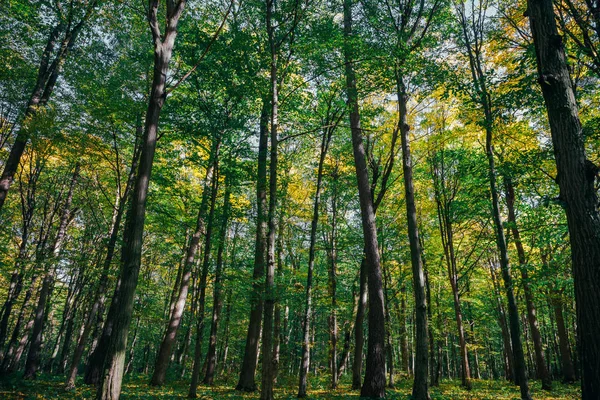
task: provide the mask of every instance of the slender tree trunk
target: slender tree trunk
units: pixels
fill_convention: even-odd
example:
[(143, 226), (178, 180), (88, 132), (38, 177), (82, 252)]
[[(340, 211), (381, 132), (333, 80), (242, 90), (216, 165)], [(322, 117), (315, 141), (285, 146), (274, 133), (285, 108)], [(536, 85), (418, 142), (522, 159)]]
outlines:
[(26, 292), (16, 321), (9, 341), (7, 347), (0, 369), (0, 372), (7, 373), (11, 372), (11, 366), (20, 334), (21, 327), (25, 318), (25, 314), (29, 307), (29, 303), (32, 297), (38, 277), (38, 275), (34, 275)]
[[(230, 182), (226, 182), (226, 186), (224, 196), (221, 226), (219, 234), (219, 245), (217, 253), (215, 276), (215, 281), (213, 293), (213, 310), (209, 343), (207, 354), (207, 365), (206, 372), (203, 383), (210, 385), (214, 384), (214, 378), (217, 360), (217, 334), (220, 315), (223, 304), (223, 300), (221, 296), (223, 282), (224, 266), (223, 255), (227, 238), (227, 233), (229, 221), (230, 209)], [(233, 253), (235, 256), (235, 245), (234, 243)]]
[[(390, 307), (390, 299), (388, 295), (388, 291), (390, 287), (391, 280), (388, 268), (383, 267), (383, 275), (385, 306), (386, 341), (386, 350), (388, 374), (389, 376), (387, 384), (388, 388), (394, 388), (394, 350), (392, 340), (392, 329)], [(383, 258), (383, 251), (382, 253), (382, 260)], [(384, 262), (383, 265), (387, 265)]]
[(167, 2), (166, 30), (162, 36), (159, 31), (157, 14), (159, 5), (158, 0), (150, 0), (148, 18), (154, 42), (154, 73), (151, 92), (147, 110), (139, 165), (123, 238), (124, 244), (122, 249), (120, 280), (115, 293), (108, 317), (112, 322), (112, 330), (105, 353), (103, 370), (96, 398), (100, 400), (117, 400), (120, 395), (124, 367), (127, 337), (132, 317), (135, 293), (138, 281), (141, 259), (146, 203), (149, 184), (156, 145), (160, 113), (166, 98), (165, 84), (177, 32), (177, 25), (185, 5), (185, 0)]
[(316, 238), (319, 215), (320, 200), (324, 161), (327, 153), (333, 130), (329, 129), (325, 129), (322, 138), (320, 156), (318, 164), (317, 175), (316, 190), (313, 205), (313, 213), (311, 225), (309, 248), (308, 273), (306, 287), (305, 312), (303, 322), (302, 357), (300, 367), (298, 398), (303, 398), (307, 396), (307, 377), (309, 366), (309, 352), (310, 344), (309, 340), (310, 322), (310, 318), (312, 311), (312, 286), (315, 257)]
[(216, 158), (211, 183), (209, 211), (206, 227), (201, 274), (199, 284), (198, 309), (196, 328), (196, 341), (194, 355), (194, 360), (190, 388), (188, 395), (189, 399), (197, 397), (197, 388), (202, 367), (202, 349), (205, 319), (206, 294), (206, 290), (212, 244), (212, 235), (214, 224), (214, 218), (219, 176), (218, 158)]
[(331, 388), (336, 389), (338, 384), (337, 351), (338, 332), (337, 315), (337, 224), (337, 184), (338, 172), (337, 165), (333, 175), (331, 203), (332, 208), (331, 219), (331, 232), (329, 240), (329, 260), (330, 266), (328, 280), (328, 293), (331, 300), (331, 310), (329, 318), (330, 344), (330, 350), (329, 357), (331, 377)]
[(498, 319), (502, 334), (503, 341), (505, 374), (505, 380), (516, 382), (516, 380), (513, 365), (513, 355), (509, 332), (506, 321), (506, 315), (500, 294), (500, 290), (493, 263), (490, 261), (490, 270), (497, 306)]
[(563, 378), (563, 382), (568, 383), (572, 383), (576, 381), (575, 370), (571, 357), (571, 353), (568, 338), (568, 331), (566, 328), (563, 315), (562, 296), (558, 293), (552, 293), (551, 302), (555, 317), (559, 341), (559, 346)]
[(516, 216), (514, 204), (515, 200), (514, 188), (510, 177), (504, 178), (506, 190), (506, 199), (508, 211), (508, 218), (517, 251), (521, 275), (527, 310), (527, 318), (534, 346), (537, 377), (542, 381), (542, 390), (552, 390), (552, 381), (546, 366), (541, 334), (538, 325), (532, 290), (531, 289), (527, 269), (525, 251), (521, 240), (520, 233), (516, 223)]
[(515, 375), (521, 391), (521, 398), (524, 400), (531, 400), (526, 370), (525, 362), (521, 338), (521, 329), (518, 310), (514, 293), (514, 290), (503, 226), (500, 214), (499, 199), (496, 182), (496, 173), (494, 157), (494, 152), (492, 144), (491, 117), (491, 112), (488, 111), (486, 130), (486, 150), (489, 166), (489, 171), (490, 189), (492, 201), (492, 209), (496, 234), (496, 242), (500, 259), (500, 263), (508, 304), (509, 326), (514, 359), (514, 363)]
[(17, 267), (13, 273), (12, 273), (6, 300), (3, 306), (2, 312), (3, 310), (2, 316), (0, 319), (0, 366), (3, 362), (4, 358), (4, 346), (8, 332), (9, 318), (11, 316), (13, 307), (19, 296), (22, 290), (24, 273), (20, 269), (25, 267), (19, 267), (19, 264), (22, 259), (21, 254), (24, 254), (24, 248), (22, 243), (21, 247), (23, 251), (20, 251), (17, 263)]
[(428, 386), (428, 338), (427, 315), (427, 305), (425, 289), (425, 281), (419, 236), (413, 180), (412, 162), (409, 139), (409, 127), (407, 123), (407, 97), (402, 78), (398, 75), (397, 80), (399, 114), (400, 118), (400, 129), (402, 148), (404, 180), (409, 240), (410, 246), (415, 301), (416, 333), (416, 347), (413, 390), (412, 395), (415, 400), (424, 400), (429, 399)]
[[(474, 94), (483, 111), (481, 123), (486, 135), (485, 149), (488, 162), (488, 174), (492, 207), (492, 212), (495, 230), (496, 242), (505, 290), (508, 301), (508, 308), (509, 324), (514, 360), (514, 367), (516, 379), (520, 387), (522, 400), (531, 400), (527, 378), (525, 362), (521, 338), (521, 329), (510, 268), (507, 246), (501, 217), (497, 184), (493, 139), (493, 129), (494, 125), (493, 106), (491, 96), (487, 88), (487, 78), (482, 65), (481, 44), (473, 40), (468, 32), (471, 23), (462, 3), (462, 8), (459, 7), (459, 19), (467, 52), (474, 90)], [(474, 27), (476, 35), (481, 34), (480, 27)], [(486, 12), (481, 4), (478, 12)]]
[[(343, 8), (344, 20), (344, 51), (346, 84), (355, 166), (358, 188), (365, 249), (365, 259), (368, 279), (369, 309), (368, 321), (369, 331), (365, 377), (361, 392), (361, 397), (381, 398), (385, 396), (385, 324), (383, 287), (376, 227), (375, 214), (363, 142), (359, 111), (356, 78), (353, 65), (355, 54), (351, 44), (352, 38), (352, 0), (344, 0)], [(360, 326), (356, 326), (357, 331)]]
[[(136, 131), (136, 146), (134, 146), (134, 150), (127, 182), (122, 196), (119, 188), (117, 189), (115, 199), (115, 206), (112, 218), (112, 223), (109, 229), (109, 237), (106, 249), (106, 255), (104, 259), (99, 285), (95, 293), (93, 301), (84, 324), (83, 330), (78, 340), (74, 351), (65, 386), (66, 390), (70, 390), (74, 388), (80, 362), (82, 357), (90, 334), (95, 323), (101, 320), (102, 315), (105, 305), (109, 282), (109, 274), (114, 256), (119, 234), (119, 230), (124, 212), (125, 208), (126, 202), (133, 187), (139, 159), (139, 149), (137, 145), (137, 136), (141, 136), (142, 127), (138, 124)], [(90, 348), (96, 350), (91, 352), (85, 379), (86, 383), (97, 383), (100, 377), (103, 359), (103, 351), (90, 345)]]
[(257, 197), (257, 220), (254, 263), (250, 318), (248, 328), (243, 359), (238, 382), (235, 390), (250, 392), (256, 391), (255, 374), (258, 357), (259, 341), (261, 329), (261, 321), (263, 310), (263, 281), (266, 257), (267, 207), (267, 160), (269, 131), (268, 130), (270, 102), (264, 100), (260, 118), (260, 126), (258, 156), (258, 169), (256, 193)]
[(73, 198), (75, 186), (79, 177), (80, 164), (77, 164), (70, 181), (68, 193), (61, 213), (59, 225), (52, 247), (49, 251), (49, 255), (41, 261), (46, 265), (46, 274), (43, 281), (37, 306), (35, 311), (31, 342), (28, 352), (24, 375), (24, 379), (35, 379), (40, 362), (44, 325), (47, 318), (46, 310), (47, 306), (51, 305), (50, 298), (54, 281), (54, 277), (56, 265), (66, 234), (66, 230), (71, 218), (71, 206)]
[[(87, 3), (85, 11), (79, 22), (72, 21), (73, 7), (68, 14), (69, 22), (66, 27), (64, 22), (60, 22), (52, 29), (41, 57), (35, 86), (29, 99), (21, 123), (21, 127), (17, 133), (15, 141), (12, 147), (0, 178), (0, 212), (1, 212), (9, 190), (19, 165), (31, 133), (28, 124), (30, 119), (35, 116), (37, 109), (47, 104), (52, 94), (64, 63), (79, 33), (96, 8), (97, 0), (93, 0)], [(62, 34), (63, 37), (59, 45), (59, 38)]]
[(454, 233), (451, 214), (452, 213), (453, 191), (447, 187), (446, 175), (446, 168), (443, 157), (444, 149), (440, 152), (442, 160), (434, 165), (432, 173), (434, 181), (434, 187), (440, 233), (446, 261), (448, 276), (453, 296), (454, 309), (460, 348), (461, 370), (462, 385), (468, 390), (472, 389), (469, 361), (464, 328), (463, 323), (463, 315), (459, 296), (458, 277), (454, 244)]
[(577, 316), (578, 349), (582, 375), (582, 396), (583, 400), (600, 398), (600, 342), (597, 338), (600, 321), (600, 274), (600, 218), (595, 184), (599, 168), (586, 158), (585, 145), (575, 97), (566, 60), (563, 43), (557, 29), (552, 0), (528, 0), (528, 12), (536, 51), (539, 79), (547, 110), (557, 168), (557, 182), (560, 188), (560, 198), (564, 205), (569, 230)]
[(205, 232), (205, 227), (204, 220), (210, 191), (213, 179), (213, 174), (215, 174), (218, 164), (221, 141), (220, 138), (214, 138), (212, 147), (206, 172), (201, 202), (197, 218), (195, 231), (192, 236), (186, 251), (184, 265), (180, 281), (176, 290), (177, 294), (175, 300), (168, 324), (155, 361), (154, 373), (151, 379), (151, 385), (155, 386), (159, 386), (164, 384), (165, 379), (171, 356), (173, 347), (176, 341), (177, 333), (180, 327), (187, 299), (194, 262), (201, 237)]
[(270, 55), (270, 94), (271, 98), (270, 129), (270, 145), (269, 186), (269, 205), (267, 221), (268, 226), (267, 239), (267, 259), (265, 279), (265, 297), (262, 339), (262, 385), (260, 395), (260, 400), (270, 400), (274, 398), (273, 391), (276, 366), (273, 363), (273, 329), (275, 294), (276, 234), (276, 222), (278, 166), (278, 111), (279, 107), (278, 94), (278, 66), (279, 40), (276, 36), (275, 27), (275, 0), (266, 0), (266, 26)]
[(352, 389), (357, 390), (361, 388), (363, 355), (364, 341), (364, 322), (367, 306), (368, 297), (367, 296), (367, 288), (368, 272), (366, 266), (366, 261), (364, 253), (360, 266), (359, 289), (359, 300), (354, 329), (354, 347), (352, 373)]

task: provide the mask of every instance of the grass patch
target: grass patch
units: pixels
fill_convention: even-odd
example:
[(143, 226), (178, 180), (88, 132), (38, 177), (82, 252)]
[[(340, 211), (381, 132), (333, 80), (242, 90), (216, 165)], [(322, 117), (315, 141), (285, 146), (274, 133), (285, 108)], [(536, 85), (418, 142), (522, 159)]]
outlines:
[[(65, 391), (63, 377), (47, 375), (41, 375), (35, 380), (22, 380), (20, 375), (14, 375), (0, 379), (0, 398), (9, 400), (18, 399), (94, 399), (95, 389), (80, 382), (74, 391)], [(519, 388), (504, 381), (473, 380), (473, 390), (467, 391), (460, 387), (460, 381), (443, 381), (439, 388), (431, 388), (431, 396), (433, 400), (520, 400)], [(189, 381), (176, 381), (159, 388), (148, 385), (149, 377), (142, 375), (126, 377), (120, 399), (186, 399), (189, 386)], [(258, 399), (258, 393), (244, 393), (233, 391), (234, 381), (230, 380), (220, 381), (213, 387), (202, 386), (198, 388), (198, 398), (203, 400), (222, 399)], [(328, 381), (321, 379), (313, 379), (309, 384), (309, 399), (359, 399), (358, 393), (350, 390), (349, 382), (342, 382), (339, 388), (335, 390), (328, 389)], [(551, 392), (542, 391), (540, 382), (531, 382), (532, 396), (537, 400), (572, 400), (581, 399), (579, 385), (565, 385), (555, 381)], [(410, 399), (412, 380), (399, 378), (395, 389), (387, 389), (387, 399)], [(276, 388), (276, 399), (296, 399), (295, 377), (286, 377), (279, 382), (287, 386)]]

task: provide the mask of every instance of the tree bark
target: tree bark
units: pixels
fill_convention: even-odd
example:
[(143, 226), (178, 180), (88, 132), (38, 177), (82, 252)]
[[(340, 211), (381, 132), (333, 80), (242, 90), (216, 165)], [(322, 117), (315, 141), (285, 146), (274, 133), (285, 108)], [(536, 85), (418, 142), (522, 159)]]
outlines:
[[(472, 39), (468, 32), (470, 22), (462, 4), (458, 7), (459, 19), (468, 56), (475, 97), (482, 108), (483, 113), (480, 125), (484, 129), (486, 136), (485, 148), (488, 165), (488, 173), (492, 210), (497, 247), (505, 291), (508, 301), (508, 308), (509, 324), (514, 360), (515, 375), (521, 391), (521, 399), (526, 400), (531, 400), (527, 378), (525, 362), (521, 338), (521, 329), (513, 285), (505, 236), (501, 218), (496, 173), (494, 149), (493, 144), (493, 132), (494, 120), (492, 99), (487, 87), (487, 78), (482, 66), (481, 43)], [(486, 14), (485, 6), (480, 4), (478, 12)], [(476, 31), (475, 35), (483, 35), (483, 31)], [(484, 29), (479, 26), (472, 29)]]
[[(344, 24), (344, 53), (347, 99), (349, 111), (356, 174), (357, 180), (365, 250), (365, 260), (367, 272), (369, 312), (368, 319), (369, 330), (368, 345), (364, 382), (361, 391), (361, 397), (381, 398), (385, 396), (385, 325), (383, 288), (373, 199), (370, 185), (360, 122), (356, 77), (353, 64), (355, 59), (355, 53), (352, 47), (352, 0), (344, 0), (343, 6)], [(361, 327), (356, 326), (357, 331)]]
[(185, 0), (167, 2), (166, 25), (164, 36), (159, 32), (158, 17), (159, 0), (150, 0), (148, 18), (154, 42), (154, 73), (151, 92), (147, 111), (139, 166), (123, 238), (124, 242), (121, 261), (120, 284), (115, 292), (111, 306), (112, 316), (109, 311), (108, 319), (113, 321), (112, 332), (107, 345), (103, 370), (96, 398), (100, 400), (117, 400), (120, 395), (124, 366), (127, 337), (132, 317), (135, 293), (140, 269), (145, 215), (147, 195), (156, 145), (160, 113), (166, 98), (165, 86), (174, 44), (177, 33), (177, 26), (185, 5)]
[(260, 118), (260, 126), (258, 156), (258, 169), (256, 193), (257, 197), (257, 224), (256, 231), (251, 308), (248, 328), (243, 359), (238, 382), (235, 390), (250, 392), (256, 391), (255, 374), (258, 357), (259, 341), (264, 300), (263, 295), (263, 279), (266, 259), (267, 205), (267, 160), (269, 132), (268, 127), (270, 111), (270, 102), (264, 100)]
[(557, 168), (557, 180), (560, 190), (560, 197), (565, 209), (570, 238), (573, 276), (574, 280), (577, 317), (578, 349), (582, 375), (581, 383), (583, 400), (600, 398), (600, 343), (597, 339), (598, 326), (600, 319), (600, 274), (600, 220), (596, 190), (594, 186), (598, 173), (598, 167), (586, 158), (584, 139), (578, 113), (578, 108), (573, 90), (562, 41), (557, 29), (552, 0), (528, 0), (528, 11), (536, 52), (539, 80), (546, 106), (549, 121)]

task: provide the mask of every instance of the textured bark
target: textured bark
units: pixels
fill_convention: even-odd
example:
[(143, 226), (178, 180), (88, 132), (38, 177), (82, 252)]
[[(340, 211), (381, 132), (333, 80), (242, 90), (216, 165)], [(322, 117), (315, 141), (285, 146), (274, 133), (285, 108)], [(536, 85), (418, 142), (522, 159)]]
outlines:
[(266, 259), (267, 205), (267, 160), (269, 132), (268, 127), (270, 111), (270, 103), (263, 100), (263, 106), (261, 110), (258, 156), (258, 171), (256, 192), (257, 196), (257, 220), (252, 292), (250, 316), (243, 359), (238, 382), (235, 390), (250, 392), (256, 391), (255, 374), (258, 357), (259, 341), (264, 300), (263, 295), (263, 279)]
[(542, 339), (537, 320), (536, 309), (534, 302), (533, 295), (527, 270), (527, 262), (525, 252), (516, 220), (515, 205), (515, 196), (514, 189), (511, 178), (507, 176), (504, 180), (506, 191), (506, 199), (508, 211), (508, 219), (517, 252), (522, 281), (523, 290), (525, 297), (527, 312), (527, 319), (529, 324), (529, 328), (534, 346), (536, 371), (537, 376), (542, 382), (542, 389), (547, 390), (552, 390), (552, 381), (545, 360)]
[(385, 396), (385, 324), (383, 287), (376, 228), (375, 213), (371, 188), (369, 181), (368, 171), (360, 121), (356, 80), (353, 64), (356, 55), (352, 47), (352, 0), (344, 0), (343, 6), (344, 22), (344, 52), (346, 87), (352, 137), (353, 149), (361, 213), (365, 252), (365, 260), (367, 272), (369, 311), (368, 319), (369, 333), (365, 375), (363, 385), (361, 389), (361, 397), (381, 398)]
[(201, 202), (196, 222), (195, 230), (189, 242), (185, 255), (183, 270), (181, 276), (180, 281), (175, 284), (177, 293), (173, 307), (170, 313), (170, 318), (155, 361), (155, 365), (153, 375), (151, 379), (151, 385), (155, 386), (159, 386), (164, 384), (165, 379), (171, 356), (173, 347), (175, 343), (184, 312), (191, 280), (192, 270), (201, 238), (205, 233), (205, 225), (204, 220), (213, 178), (213, 174), (215, 174), (218, 164), (221, 142), (220, 138), (214, 138), (209, 159), (209, 165), (207, 166)]
[(539, 79), (547, 111), (557, 168), (557, 180), (560, 190), (560, 199), (564, 205), (570, 237), (572, 265), (577, 313), (577, 334), (579, 358), (581, 369), (582, 399), (600, 399), (600, 343), (597, 339), (600, 317), (600, 273), (600, 216), (598, 210), (598, 200), (594, 185), (599, 168), (587, 159), (581, 125), (578, 115), (578, 109), (567, 65), (562, 39), (558, 34), (552, 0), (528, 0), (528, 12), (536, 51)]
[(111, 319), (113, 324), (104, 359), (103, 370), (96, 398), (100, 400), (117, 400), (120, 395), (124, 367), (127, 337), (132, 317), (135, 293), (138, 281), (140, 267), (147, 195), (156, 145), (160, 113), (166, 98), (165, 86), (174, 44), (177, 33), (177, 26), (185, 5), (185, 0), (167, 2), (165, 30), (164, 35), (160, 34), (157, 15), (159, 6), (159, 0), (150, 0), (148, 18), (154, 42), (154, 72), (151, 91), (147, 110), (139, 165), (123, 238), (124, 242), (121, 260), (120, 284), (113, 299), (107, 321)]

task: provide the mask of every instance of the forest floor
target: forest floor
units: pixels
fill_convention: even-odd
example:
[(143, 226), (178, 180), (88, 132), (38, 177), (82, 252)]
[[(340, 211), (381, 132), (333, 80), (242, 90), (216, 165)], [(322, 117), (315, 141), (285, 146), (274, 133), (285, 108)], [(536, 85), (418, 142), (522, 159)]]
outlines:
[[(63, 388), (64, 380), (57, 376), (41, 375), (34, 381), (26, 381), (14, 375), (0, 380), (0, 399), (93, 399), (95, 392), (91, 387), (81, 384), (74, 391), (66, 392)], [(518, 388), (503, 381), (473, 380), (473, 391), (462, 390), (459, 381), (443, 381), (439, 387), (431, 389), (431, 400), (516, 400), (520, 398)], [(177, 382), (157, 388), (148, 385), (149, 378), (143, 375), (131, 377), (125, 380), (122, 392), (121, 399), (168, 399), (187, 398), (188, 382), (184, 381)], [(555, 381), (551, 392), (542, 391), (539, 382), (531, 382), (532, 397), (537, 400), (575, 400), (581, 397), (578, 384), (572, 385), (565, 385)], [(238, 392), (232, 389), (232, 383), (221, 382), (212, 387), (202, 386), (198, 387), (198, 398), (206, 400), (213, 399), (258, 399), (258, 393), (247, 394)], [(334, 391), (326, 389), (328, 382), (312, 382), (312, 389), (309, 393), (309, 399), (359, 399), (358, 393), (350, 390), (349, 384), (342, 383), (339, 389)], [(402, 379), (397, 382), (396, 388), (387, 390), (387, 399), (410, 399), (412, 380)], [(296, 399), (295, 383), (296, 378), (289, 378), (289, 385), (276, 390), (276, 399)]]

